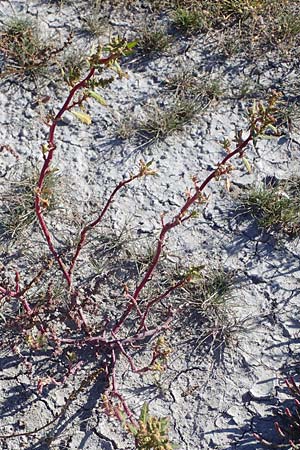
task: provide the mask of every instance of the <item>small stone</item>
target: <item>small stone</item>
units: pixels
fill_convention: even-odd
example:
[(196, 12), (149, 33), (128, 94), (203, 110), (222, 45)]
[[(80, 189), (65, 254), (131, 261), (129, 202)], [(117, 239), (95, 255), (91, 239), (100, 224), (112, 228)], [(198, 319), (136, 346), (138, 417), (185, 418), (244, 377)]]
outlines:
[(28, 137), (28, 130), (26, 128), (23, 128), (20, 130), (19, 137)]
[(24, 115), (27, 119), (31, 119), (35, 117), (35, 113), (32, 109), (28, 108), (24, 111)]
[(266, 379), (268, 380), (263, 380), (259, 381), (249, 390), (249, 394), (250, 394), (252, 399), (257, 400), (264, 400), (268, 399), (275, 394), (273, 381), (272, 379)]
[(59, 121), (59, 125), (69, 125), (73, 123), (74, 123), (74, 117), (70, 114), (64, 114), (60, 122)]

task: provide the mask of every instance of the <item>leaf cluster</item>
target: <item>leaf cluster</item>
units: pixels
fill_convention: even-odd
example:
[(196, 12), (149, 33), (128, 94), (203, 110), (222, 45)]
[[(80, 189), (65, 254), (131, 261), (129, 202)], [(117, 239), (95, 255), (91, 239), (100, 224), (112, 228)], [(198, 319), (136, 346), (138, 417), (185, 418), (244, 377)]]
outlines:
[(135, 437), (135, 442), (137, 450), (173, 450), (175, 447), (170, 443), (168, 435), (169, 425), (169, 419), (165, 417), (161, 418), (156, 417), (149, 414), (149, 406), (146, 402), (142, 408), (139, 420), (137, 426), (127, 423), (127, 428)]

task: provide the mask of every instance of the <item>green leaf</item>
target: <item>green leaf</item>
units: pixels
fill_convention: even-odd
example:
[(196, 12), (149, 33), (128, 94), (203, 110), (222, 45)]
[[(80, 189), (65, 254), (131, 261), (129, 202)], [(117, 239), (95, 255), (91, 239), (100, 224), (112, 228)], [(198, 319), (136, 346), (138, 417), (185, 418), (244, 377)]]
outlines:
[(47, 143), (46, 144), (42, 144), (41, 148), (42, 150), (42, 154), (44, 155), (49, 152), (49, 147)]
[(72, 114), (83, 123), (89, 125), (91, 124), (92, 120), (90, 116), (87, 113), (79, 111), (71, 111)]
[(252, 172), (252, 168), (251, 165), (248, 160), (247, 158), (243, 157), (242, 160), (249, 174), (253, 173)]
[(94, 98), (97, 102), (103, 106), (107, 106), (107, 104), (105, 100), (101, 95), (94, 91), (90, 91), (88, 92), (90, 97)]
[(134, 435), (137, 435), (138, 431), (136, 427), (134, 427), (131, 423), (127, 423), (126, 426), (130, 432), (131, 433)]
[(127, 43), (127, 48), (130, 49), (134, 48), (138, 43), (138, 40), (137, 40)]
[(266, 130), (270, 130), (276, 134), (278, 133), (278, 132), (277, 128), (273, 125), (272, 124), (268, 124), (266, 128)]
[(112, 70), (118, 74), (120, 78), (121, 77), (126, 75), (124, 73), (121, 68), (121, 67), (117, 61), (114, 61), (114, 63), (111, 67), (111, 71)]
[(145, 424), (146, 424), (148, 419), (149, 407), (147, 403), (144, 403), (142, 409), (141, 408), (140, 420)]

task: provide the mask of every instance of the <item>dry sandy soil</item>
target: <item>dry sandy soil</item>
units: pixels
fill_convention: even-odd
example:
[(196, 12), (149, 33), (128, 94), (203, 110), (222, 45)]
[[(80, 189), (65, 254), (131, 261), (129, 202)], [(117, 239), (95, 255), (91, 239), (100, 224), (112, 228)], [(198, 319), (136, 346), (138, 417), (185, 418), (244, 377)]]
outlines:
[[(20, 298), (2, 294), (0, 302), (1, 351), (0, 366), (0, 450), (39, 449), (129, 450), (137, 447), (132, 436), (116, 418), (107, 416), (103, 403), (103, 393), (108, 390), (112, 369), (120, 393), (135, 416), (139, 417), (143, 403), (148, 402), (151, 416), (169, 417), (169, 439), (179, 450), (252, 450), (262, 448), (253, 433), (258, 433), (268, 440), (292, 448), (273, 428), (279, 411), (295, 405), (283, 381), (289, 376), (299, 377), (300, 239), (261, 228), (251, 214), (240, 207), (240, 200), (250, 189), (299, 175), (300, 136), (297, 127), (297, 110), (300, 92), (297, 38), (286, 53), (283, 43), (262, 50), (242, 48), (230, 49), (238, 41), (236, 35), (228, 36), (221, 26), (217, 31), (184, 35), (173, 26), (170, 9), (159, 10), (142, 1), (119, 6), (99, 1), (97, 11), (90, 1), (62, 2), (35, 0), (1, 1), (0, 5), (1, 37), (11, 19), (21, 17), (36, 20), (42, 37), (60, 46), (72, 35), (68, 46), (44, 72), (31, 78), (24, 75), (2, 52), (0, 103), (0, 205), (1, 209), (0, 282), (1, 289), (14, 290), (15, 271), (19, 271), (21, 290), (42, 271), (25, 295), (29, 305), (38, 312), (34, 319), (27, 315)], [(159, 174), (133, 182), (117, 196), (103, 222), (92, 231), (78, 261), (74, 282), (92, 336), (114, 323), (124, 310), (128, 297), (145, 274), (160, 232), (162, 212), (166, 221), (175, 215), (184, 202), (187, 190), (193, 187), (193, 175), (201, 182), (224, 156), (223, 139), (234, 139), (236, 130), (247, 130), (247, 111), (254, 101), (265, 100), (273, 88), (283, 93), (280, 135), (258, 141), (256, 148), (249, 144), (247, 151), (251, 174), (239, 158), (234, 159), (229, 186), (225, 179), (212, 182), (205, 191), (209, 202), (197, 208), (198, 216), (174, 229), (168, 236), (161, 261), (143, 293), (141, 306), (180, 279), (187, 270), (201, 267), (197, 278), (157, 304), (149, 318), (150, 327), (161, 327), (171, 309), (174, 313), (173, 321), (161, 333), (170, 352), (162, 362), (162, 369), (135, 374), (122, 352), (114, 363), (109, 352), (99, 344), (77, 344), (87, 338), (75, 313), (70, 312), (70, 299), (61, 273), (49, 250), (32, 211), (37, 174), (43, 163), (41, 146), (47, 139), (46, 115), (58, 111), (69, 92), (60, 70), (66, 60), (76, 62), (91, 52), (98, 38), (90, 32), (92, 16), (102, 44), (117, 33), (131, 41), (143, 37), (144, 47), (137, 45), (132, 55), (122, 58), (121, 65), (127, 76), (113, 81), (101, 94), (106, 99), (107, 107), (91, 101), (87, 108), (93, 122), (86, 126), (67, 112), (57, 126), (55, 156), (52, 164), (54, 183), (50, 188), (51, 207), (45, 218), (59, 253), (67, 262), (83, 225), (95, 218), (117, 183), (135, 172), (140, 160), (150, 161)], [(170, 109), (184, 95), (190, 109), (196, 107), (194, 117), (164, 131), (162, 111)], [(148, 366), (158, 338), (158, 332), (128, 350), (138, 367)], [(144, 41), (158, 26), (164, 28), (170, 42), (162, 51), (150, 51)], [(188, 71), (192, 80), (183, 90), (174, 76)], [(138, 316), (137, 311), (126, 324), (123, 337), (131, 336)], [(149, 119), (158, 120), (158, 129), (149, 133)], [(56, 347), (54, 337), (74, 340)], [(40, 334), (40, 323), (48, 329), (45, 337)], [(287, 106), (293, 108), (293, 117), (288, 119)], [(45, 425), (43, 430), (29, 433)]]

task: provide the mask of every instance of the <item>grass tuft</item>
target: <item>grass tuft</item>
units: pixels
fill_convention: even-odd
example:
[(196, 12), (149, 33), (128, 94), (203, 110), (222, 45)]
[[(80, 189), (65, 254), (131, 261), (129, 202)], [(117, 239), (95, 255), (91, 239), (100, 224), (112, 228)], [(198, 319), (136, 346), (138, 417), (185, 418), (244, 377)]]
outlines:
[(185, 292), (184, 296), (186, 308), (184, 310), (186, 316), (183, 321), (190, 327), (191, 325), (196, 332), (196, 338), (199, 346), (205, 342), (211, 342), (211, 349), (231, 343), (233, 336), (241, 327), (232, 311), (232, 301), (236, 284), (236, 278), (234, 273), (218, 267), (218, 268), (206, 271), (206, 273), (201, 272), (195, 277), (191, 283), (184, 288)]
[(143, 31), (141, 31), (138, 37), (138, 48), (143, 54), (147, 54), (160, 53), (165, 52), (170, 47), (171, 41), (171, 36), (168, 35), (166, 30), (164, 27), (156, 25), (152, 26), (148, 25)]
[(172, 74), (166, 81), (165, 85), (167, 89), (175, 94), (175, 96), (183, 98), (197, 98), (203, 103), (220, 98), (222, 96), (223, 92), (221, 85), (219, 80), (215, 79), (209, 79), (204, 75), (199, 78), (196, 72), (190, 69), (182, 69)]
[(204, 32), (209, 29), (209, 25), (207, 16), (203, 12), (202, 10), (194, 9), (176, 8), (171, 17), (175, 28), (185, 34), (195, 34), (199, 32)]
[(291, 179), (279, 182), (276, 186), (269, 184), (263, 187), (255, 188), (250, 191), (242, 200), (242, 204), (245, 211), (251, 214), (257, 221), (259, 226), (268, 232), (276, 232), (280, 234), (286, 234), (294, 237), (300, 234), (300, 178), (291, 178)]
[(176, 99), (175, 103), (166, 107), (160, 107), (156, 104), (151, 105), (148, 111), (147, 116), (144, 121), (141, 121), (138, 125), (138, 129), (137, 131), (139, 135), (148, 139), (152, 140), (162, 139), (171, 134), (177, 131), (182, 131), (184, 127), (194, 119), (200, 110), (201, 107), (196, 99)]
[(109, 21), (108, 17), (103, 12), (103, 8), (99, 5), (95, 4), (94, 7), (88, 9), (88, 13), (82, 18), (83, 26), (83, 30), (95, 37), (99, 38), (104, 33), (106, 28)]
[(70, 38), (59, 48), (55, 46), (54, 42), (49, 37), (49, 41), (41, 39), (39, 31), (36, 22), (26, 17), (19, 16), (8, 20), (4, 26), (3, 31), (0, 32), (0, 56), (2, 56), (4, 61), (4, 68), (0, 76), (2, 78), (14, 76), (22, 79), (27, 77), (32, 78), (36, 78), (37, 76), (46, 75), (46, 70), (49, 66), (57, 61), (57, 55), (63, 51), (70, 42)]
[(220, 316), (225, 312), (224, 307), (226, 310), (226, 304), (231, 297), (234, 286), (234, 280), (233, 273), (222, 269), (210, 270), (200, 278), (200, 280), (195, 283), (190, 291), (192, 297), (189, 303), (201, 312), (206, 311), (213, 312)]

